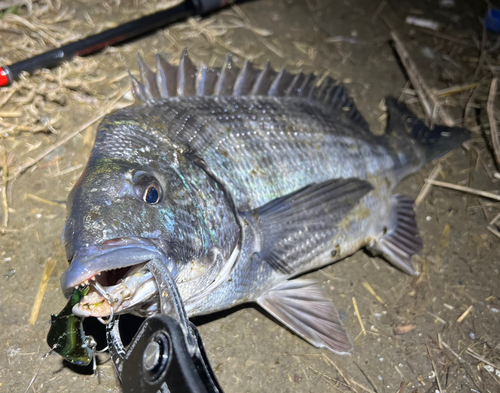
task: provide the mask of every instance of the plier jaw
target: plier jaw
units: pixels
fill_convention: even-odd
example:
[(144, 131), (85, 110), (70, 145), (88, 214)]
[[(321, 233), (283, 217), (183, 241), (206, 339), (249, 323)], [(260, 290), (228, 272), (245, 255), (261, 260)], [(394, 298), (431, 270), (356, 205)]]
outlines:
[(155, 278), (160, 293), (160, 305), (162, 312), (147, 318), (142, 324), (128, 348), (123, 345), (119, 331), (119, 316), (115, 316), (107, 325), (106, 334), (110, 355), (122, 385), (123, 393), (139, 392), (144, 393), (170, 392), (223, 393), (209, 364), (199, 333), (194, 325), (189, 321), (175, 283), (164, 263), (160, 259), (150, 261), (146, 266)]

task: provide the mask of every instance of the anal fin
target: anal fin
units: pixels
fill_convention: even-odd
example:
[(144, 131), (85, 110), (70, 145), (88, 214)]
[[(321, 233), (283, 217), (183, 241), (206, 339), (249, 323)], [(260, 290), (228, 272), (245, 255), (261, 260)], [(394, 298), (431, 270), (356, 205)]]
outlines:
[(392, 198), (393, 208), (390, 226), (384, 234), (367, 247), (368, 251), (372, 254), (381, 256), (396, 267), (409, 274), (414, 275), (418, 275), (412, 264), (411, 259), (412, 255), (418, 254), (423, 248), (422, 240), (418, 236), (418, 228), (415, 220), (414, 205), (414, 201), (401, 195), (394, 195)]
[(318, 281), (303, 279), (294, 279), (286, 282), (266, 293), (257, 299), (258, 304), (287, 327), (317, 348), (326, 348), (338, 354), (348, 354), (353, 346), (344, 328), (334, 304), (324, 295)]

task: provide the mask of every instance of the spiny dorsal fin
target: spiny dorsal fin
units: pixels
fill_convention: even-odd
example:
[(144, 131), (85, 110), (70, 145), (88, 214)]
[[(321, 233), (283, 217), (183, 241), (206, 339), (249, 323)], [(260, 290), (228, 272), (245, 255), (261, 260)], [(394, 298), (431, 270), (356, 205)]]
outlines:
[(146, 94), (144, 85), (142, 84), (129, 72), (129, 76), (131, 84), (131, 89), (133, 94), (136, 99), (136, 100), (141, 101), (145, 103), (150, 103), (149, 99)]
[(252, 88), (258, 75), (261, 72), (257, 69), (247, 60), (244, 64), (237, 77), (234, 85), (233, 94), (235, 96), (240, 96), (249, 95)]
[(228, 53), (219, 75), (215, 90), (213, 95), (223, 96), (227, 96), (232, 95), (234, 86), (237, 76), (239, 72), (239, 69), (235, 67), (232, 61), (232, 54)]
[(165, 98), (171, 96), (175, 96), (177, 92), (177, 67), (170, 64), (164, 58), (159, 55), (156, 55), (156, 76), (157, 84), (160, 95), (160, 97)]
[(142, 82), (131, 76), (132, 91), (137, 100), (147, 104), (151, 104), (160, 99), (176, 96), (212, 95), (227, 96), (256, 96), (295, 97), (318, 102), (328, 108), (334, 108), (343, 112), (347, 117), (361, 125), (364, 129), (368, 129), (368, 125), (342, 84), (330, 77), (324, 78), (319, 87), (314, 74), (305, 74), (301, 71), (295, 74), (290, 73), (284, 69), (275, 72), (268, 61), (262, 70), (257, 69), (250, 62), (246, 61), (241, 69), (235, 66), (231, 54), (227, 55), (222, 68), (210, 68), (205, 65), (197, 67), (191, 61), (185, 49), (181, 55), (178, 66), (174, 66), (160, 56), (156, 55), (156, 74), (148, 67), (141, 57), (139, 57), (139, 66)]
[(177, 77), (177, 96), (191, 96), (196, 95), (196, 87), (195, 89), (197, 69), (192, 62), (188, 56), (187, 51), (188, 50), (184, 50), (181, 56), (178, 68)]
[(299, 96), (301, 92), (300, 89), (306, 77), (301, 70), (299, 73), (295, 75), (294, 79), (292, 81), (289, 85), (285, 92), (285, 96), (289, 97), (298, 96)]
[(290, 73), (283, 68), (278, 74), (272, 83), (268, 93), (269, 96), (275, 96), (279, 97), (284, 96), (287, 88), (290, 85), (294, 78), (294, 75)]
[(198, 70), (196, 87), (196, 91), (198, 96), (209, 95), (213, 95), (214, 89), (217, 81), (218, 75), (218, 70), (210, 68), (209, 69), (206, 65), (202, 65)]
[(138, 61), (141, 78), (145, 85), (145, 93), (148, 98), (152, 101), (160, 98), (160, 96), (157, 85), (155, 75), (153, 72), (144, 61), (138, 53)]
[(258, 75), (254, 84), (251, 91), (250, 95), (255, 96), (259, 96), (266, 95), (277, 73), (272, 69), (269, 60), (265, 65), (262, 71)]

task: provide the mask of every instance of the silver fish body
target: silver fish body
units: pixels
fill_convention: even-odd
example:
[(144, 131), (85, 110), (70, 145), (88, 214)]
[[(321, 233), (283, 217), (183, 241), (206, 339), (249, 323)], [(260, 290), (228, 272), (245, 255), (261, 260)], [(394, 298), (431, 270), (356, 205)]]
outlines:
[[(143, 304), (123, 308), (129, 294), (124, 288), (137, 282), (129, 268), (161, 255), (172, 271), (189, 315), (205, 314), (254, 300), (298, 334), (316, 346), (323, 346), (339, 353), (349, 352), (351, 345), (334, 307), (311, 281), (291, 278), (341, 259), (366, 246), (406, 272), (414, 274), (410, 258), (421, 249), (411, 202), (402, 196), (393, 196), (393, 189), (400, 180), (468, 138), (466, 130), (438, 127), (431, 131), (405, 107), (392, 99), (388, 100), (390, 123), (385, 137), (373, 135), (344, 88), (331, 79), (317, 86), (312, 76), (275, 73), (268, 65), (260, 72), (247, 63), (241, 70), (228, 66), (228, 59), (221, 70), (196, 69), (184, 53), (177, 68), (158, 58), (156, 76), (140, 61), (144, 85), (133, 79), (133, 88), (140, 104), (118, 111), (105, 118), (99, 128), (88, 166), (68, 198), (68, 218), (63, 237), (70, 265), (60, 281), (66, 294), (86, 280), (95, 280), (114, 294), (123, 294), (113, 311), (147, 314), (155, 311), (154, 286), (149, 282)], [(82, 316), (109, 315), (109, 306), (100, 315), (98, 303), (93, 300), (79, 308)]]

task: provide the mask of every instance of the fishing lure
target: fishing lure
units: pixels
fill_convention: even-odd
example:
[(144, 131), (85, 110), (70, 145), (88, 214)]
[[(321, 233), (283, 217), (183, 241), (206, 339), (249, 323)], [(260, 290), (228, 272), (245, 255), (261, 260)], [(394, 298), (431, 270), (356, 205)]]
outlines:
[(88, 366), (92, 361), (95, 368), (95, 353), (96, 343), (93, 337), (85, 334), (83, 327), (83, 318), (76, 316), (72, 311), (73, 307), (89, 292), (89, 286), (76, 288), (67, 304), (60, 313), (51, 315), (51, 326), (47, 336), (47, 342), (52, 351), (57, 353), (70, 363), (81, 366)]

